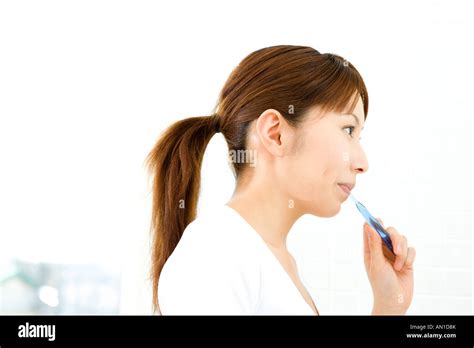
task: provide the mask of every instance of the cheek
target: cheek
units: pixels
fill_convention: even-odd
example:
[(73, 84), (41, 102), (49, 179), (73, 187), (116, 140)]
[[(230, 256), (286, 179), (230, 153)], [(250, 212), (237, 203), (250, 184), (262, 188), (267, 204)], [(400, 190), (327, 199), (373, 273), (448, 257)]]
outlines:
[(350, 150), (346, 143), (341, 141), (339, 142), (334, 142), (330, 149), (330, 154), (327, 159), (327, 166), (326, 168), (328, 176), (333, 176), (336, 180), (340, 180), (347, 176), (347, 169), (349, 165), (350, 155)]
[(313, 141), (305, 142), (305, 146), (300, 148), (298, 152), (293, 156), (289, 157), (284, 172), (286, 172), (286, 178), (290, 178), (287, 188), (294, 198), (307, 201), (314, 200), (315, 196), (323, 196), (332, 194), (330, 191), (339, 177), (343, 161), (343, 154), (344, 150), (340, 144), (335, 144), (334, 140), (327, 137), (322, 136), (315, 137)]
[(336, 136), (330, 138), (326, 138), (324, 142), (319, 142), (315, 148), (321, 151), (314, 151), (311, 157), (314, 165), (314, 171), (319, 179), (327, 183), (336, 181), (341, 179), (341, 176), (344, 177), (344, 172), (349, 162), (350, 152), (344, 139), (341, 139)]
[(336, 214), (340, 208), (340, 199), (337, 184), (339, 182), (347, 177), (347, 169), (349, 165), (350, 150), (347, 143), (343, 138), (339, 139), (335, 137), (329, 138), (322, 137), (319, 141), (314, 141), (308, 144), (304, 151), (300, 152), (300, 156), (294, 158), (292, 165), (288, 168), (290, 177), (295, 178), (292, 182), (290, 189), (294, 198), (308, 203), (311, 211), (317, 211), (319, 216), (331, 216)]

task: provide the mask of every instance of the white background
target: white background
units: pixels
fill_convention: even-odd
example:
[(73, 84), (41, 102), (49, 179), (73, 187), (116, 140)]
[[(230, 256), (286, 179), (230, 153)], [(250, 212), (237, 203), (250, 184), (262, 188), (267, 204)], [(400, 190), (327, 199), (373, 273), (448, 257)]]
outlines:
[[(78, 263), (87, 261), (119, 266), (124, 270), (121, 313), (150, 313), (151, 290), (146, 279), (149, 265), (148, 236), (151, 196), (143, 161), (160, 133), (172, 122), (188, 116), (209, 115), (230, 72), (246, 55), (259, 48), (278, 44), (309, 45), (322, 52), (336, 53), (350, 60), (362, 74), (369, 90), (370, 108), (362, 139), (369, 161), (369, 173), (359, 177), (354, 194), (377, 216), (398, 229), (418, 251), (415, 266), (415, 296), (408, 314), (472, 314), (472, 127), (473, 63), (471, 7), (468, 1), (358, 1), (239, 1), (6, 1), (0, 3), (0, 262), (16, 256), (30, 260)], [(348, 200), (338, 216), (327, 220), (307, 215), (297, 222), (289, 237), (289, 245), (310, 284), (310, 291), (321, 314), (370, 314), (373, 295), (364, 269), (362, 251), (362, 218)], [(205, 158), (200, 211), (227, 202), (233, 190), (233, 178), (226, 160), (226, 145), (220, 133), (211, 140)]]

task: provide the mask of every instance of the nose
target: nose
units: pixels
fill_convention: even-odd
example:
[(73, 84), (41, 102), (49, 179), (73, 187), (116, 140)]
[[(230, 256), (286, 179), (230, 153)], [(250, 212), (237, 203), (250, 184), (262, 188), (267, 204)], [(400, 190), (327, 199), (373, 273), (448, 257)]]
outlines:
[(364, 173), (368, 171), (369, 167), (368, 160), (364, 151), (360, 145), (359, 145), (358, 149), (354, 155), (352, 163), (352, 169), (358, 173)]

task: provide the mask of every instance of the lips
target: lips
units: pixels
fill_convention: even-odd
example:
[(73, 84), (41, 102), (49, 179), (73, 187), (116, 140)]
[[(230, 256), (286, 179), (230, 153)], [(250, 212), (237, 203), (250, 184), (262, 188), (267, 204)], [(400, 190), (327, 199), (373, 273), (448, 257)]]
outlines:
[(355, 185), (353, 184), (348, 183), (344, 183), (342, 184), (338, 184), (341, 188), (342, 190), (348, 194), (350, 194), (352, 189), (353, 189)]

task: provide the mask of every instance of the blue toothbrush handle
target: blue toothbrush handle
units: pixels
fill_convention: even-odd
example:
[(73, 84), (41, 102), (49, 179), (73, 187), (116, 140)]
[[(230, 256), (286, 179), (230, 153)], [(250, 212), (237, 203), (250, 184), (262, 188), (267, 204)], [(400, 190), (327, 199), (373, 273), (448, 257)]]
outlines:
[(372, 217), (370, 217), (367, 222), (368, 222), (371, 227), (377, 231), (386, 247), (391, 251), (391, 253), (395, 255), (393, 248), (393, 246), (390, 238), (388, 234), (378, 221)]
[(384, 254), (390, 261), (394, 261), (395, 255), (390, 237), (386, 231), (381, 225), (369, 212), (365, 206), (361, 203), (354, 199), (356, 203), (356, 206), (363, 216), (367, 222), (380, 236), (383, 242), (383, 246), (386, 251), (384, 249)]

